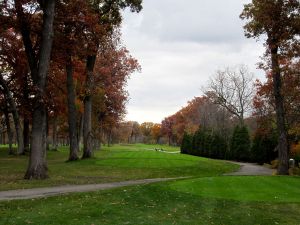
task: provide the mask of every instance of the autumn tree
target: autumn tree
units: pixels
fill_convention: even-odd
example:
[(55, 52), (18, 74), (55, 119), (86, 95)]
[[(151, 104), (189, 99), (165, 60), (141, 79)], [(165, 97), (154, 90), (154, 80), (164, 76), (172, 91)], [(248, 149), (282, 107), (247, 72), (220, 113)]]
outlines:
[(159, 124), (154, 124), (151, 130), (151, 134), (152, 138), (155, 142), (157, 145), (159, 142), (159, 140), (161, 136), (161, 125)]
[(247, 21), (246, 25), (244, 27), (246, 37), (259, 39), (258, 38), (266, 34), (265, 45), (266, 43), (267, 69), (270, 67), (273, 81), (273, 95), (275, 100), (276, 122), (279, 135), (278, 144), (279, 161), (278, 174), (283, 175), (287, 175), (289, 166), (288, 163), (288, 140), (286, 126), (286, 122), (284, 106), (284, 96), (282, 92), (282, 72), (280, 64), (286, 57), (292, 46), (294, 46), (299, 41), (300, 25), (299, 27), (300, 13), (300, 2), (296, 0), (252, 0), (252, 3), (246, 4), (242, 13), (241, 18)]
[(174, 116), (170, 116), (166, 118), (162, 121), (161, 125), (161, 129), (162, 135), (167, 136), (168, 141), (168, 145), (171, 145), (172, 143), (172, 142), (174, 135), (173, 129), (174, 121)]
[(154, 125), (154, 123), (152, 122), (145, 122), (141, 124), (140, 127), (141, 132), (144, 138), (144, 141), (147, 143), (149, 143), (151, 139), (151, 132)]
[(214, 103), (219, 105), (225, 108), (229, 112), (238, 118), (241, 125), (245, 124), (244, 123), (244, 117), (247, 112), (251, 109), (252, 104), (252, 99), (254, 92), (254, 86), (253, 88), (254, 80), (254, 74), (250, 73), (247, 67), (243, 65), (233, 68), (227, 68), (224, 70), (218, 70), (215, 75), (215, 76), (210, 79), (206, 92), (207, 97)]
[[(102, 0), (97, 1), (88, 1), (89, 4), (93, 13), (98, 19), (98, 24), (91, 29), (87, 31), (87, 38), (88, 36), (87, 45), (86, 70), (85, 92), (84, 101), (84, 141), (83, 158), (90, 158), (92, 155), (92, 141), (93, 137), (92, 130), (92, 93), (94, 85), (94, 70), (98, 52), (100, 47), (103, 43), (99, 41), (103, 39), (103, 35), (106, 35), (112, 31), (121, 24), (122, 18), (121, 14), (121, 10), (129, 7), (132, 12), (139, 12), (142, 8), (142, 0), (120, 0), (114, 1)], [(104, 34), (102, 29), (100, 28), (104, 26), (105, 27)]]
[(140, 124), (138, 122), (134, 121), (132, 123), (132, 131), (130, 136), (131, 142), (136, 143), (137, 141), (138, 136), (141, 134), (140, 128)]
[[(35, 90), (33, 102), (32, 125), (32, 137), (30, 157), (28, 168), (24, 178), (29, 179), (43, 179), (47, 177), (46, 150), (46, 127), (47, 111), (45, 101), (45, 93), (48, 73), (50, 62), (50, 56), (52, 48), (53, 34), (53, 24), (55, 12), (55, 0), (41, 1), (34, 5), (31, 1), (24, 1), (16, 0), (14, 3), (14, 9), (16, 13), (17, 24), (22, 38), (30, 71), (31, 77)], [(33, 26), (38, 26), (40, 25), (31, 23), (35, 17), (37, 18), (41, 18), (40, 22), (41, 26), (37, 28)], [(39, 31), (33, 35), (32, 31)], [(6, 7), (10, 8), (10, 2)], [(35, 36), (35, 41), (31, 38)], [(28, 10), (30, 8), (33, 10)]]

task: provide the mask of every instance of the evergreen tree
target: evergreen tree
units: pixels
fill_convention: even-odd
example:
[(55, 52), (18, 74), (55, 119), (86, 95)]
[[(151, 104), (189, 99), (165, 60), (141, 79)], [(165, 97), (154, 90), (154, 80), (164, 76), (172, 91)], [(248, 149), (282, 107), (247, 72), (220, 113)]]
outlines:
[(223, 137), (216, 133), (214, 133), (212, 139), (210, 149), (210, 156), (211, 158), (220, 159), (225, 159), (225, 154), (227, 150), (227, 145), (226, 141)]
[(256, 133), (253, 141), (253, 145), (251, 149), (251, 158), (253, 162), (256, 162), (261, 164), (265, 163), (269, 163), (276, 158), (276, 153), (274, 150), (278, 144), (277, 140), (277, 136), (273, 130), (271, 133)]
[(183, 138), (181, 146), (181, 153), (184, 154), (192, 154), (192, 148), (193, 150), (192, 146), (193, 148), (192, 143), (192, 136), (188, 134), (185, 131)]
[(250, 159), (250, 151), (251, 143), (248, 129), (244, 126), (236, 126), (233, 133), (231, 141), (230, 155), (230, 159), (245, 161), (251, 160)]
[(204, 146), (205, 134), (204, 132), (200, 127), (197, 132), (194, 134), (193, 139), (192, 150), (193, 148), (193, 155), (202, 156), (204, 156)]
[(207, 130), (204, 134), (203, 150), (203, 153), (204, 157), (212, 157), (211, 154), (211, 146), (212, 146), (211, 144), (213, 140), (213, 136), (212, 132), (208, 131)]

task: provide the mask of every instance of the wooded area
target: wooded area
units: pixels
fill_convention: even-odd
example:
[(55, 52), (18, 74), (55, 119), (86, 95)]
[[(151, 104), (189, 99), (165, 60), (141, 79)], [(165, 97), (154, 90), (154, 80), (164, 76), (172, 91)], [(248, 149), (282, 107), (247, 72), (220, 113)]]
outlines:
[[(82, 159), (92, 157), (95, 145), (105, 129), (107, 134), (122, 118), (125, 112), (125, 105), (128, 95), (124, 88), (129, 75), (140, 68), (137, 60), (132, 57), (120, 41), (121, 10), (128, 7), (133, 12), (139, 12), (142, 8), (140, 0), (116, 1), (57, 1), (53, 0), (45, 1), (0, 1), (0, 38), (1, 44), (0, 53), (1, 59), (0, 70), (1, 74), (2, 106), (6, 122), (8, 136), (11, 147), (12, 138), (10, 123), (10, 114), (12, 114), (15, 127), (18, 146), (17, 154), (23, 154), (30, 149), (30, 159), (25, 179), (43, 179), (47, 177), (46, 149), (47, 149), (49, 132), (51, 130), (53, 136), (52, 145), (55, 150), (59, 138), (70, 144), (70, 161), (78, 159), (80, 142), (84, 143)], [(9, 153), (13, 153), (11, 148)]]

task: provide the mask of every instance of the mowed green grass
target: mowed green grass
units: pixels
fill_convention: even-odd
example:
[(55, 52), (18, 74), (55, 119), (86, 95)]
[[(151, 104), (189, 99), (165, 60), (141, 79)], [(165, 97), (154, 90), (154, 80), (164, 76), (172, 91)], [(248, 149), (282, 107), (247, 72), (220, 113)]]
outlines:
[[(79, 224), (111, 225), (128, 224), (135, 225), (140, 224), (155, 225), (159, 224), (166, 225), (176, 224), (191, 225), (223, 224), (230, 225), (251, 225), (255, 224), (268, 225), (274, 224), (291, 225), (300, 224), (300, 213), (299, 192), (294, 188), (280, 191), (289, 193), (288, 199), (283, 201), (279, 199), (275, 200), (269, 197), (271, 193), (278, 192), (282, 186), (277, 185), (282, 182), (287, 186), (299, 186), (299, 179), (274, 177), (268, 179), (264, 177), (252, 179), (248, 177), (239, 177), (235, 180), (231, 177), (224, 177), (224, 182), (215, 192), (217, 196), (206, 195), (198, 186), (205, 178), (167, 182), (156, 184), (127, 187), (110, 190), (70, 195), (43, 199), (4, 202), (0, 202), (0, 224)], [(259, 193), (264, 185), (264, 193), (270, 193), (266, 196), (260, 195), (252, 195), (250, 200), (247, 191)], [(238, 193), (233, 196), (228, 196), (226, 188), (228, 186), (238, 185), (232, 191)], [(214, 189), (214, 184), (207, 183), (201, 187)], [(246, 185), (252, 184), (245, 190), (239, 182), (246, 182)], [(222, 177), (210, 178), (219, 184)], [(220, 196), (223, 188), (225, 197)], [(256, 183), (264, 183), (259, 186), (255, 187)]]
[(300, 177), (287, 177), (275, 176), (271, 177), (255, 176), (224, 176), (220, 177), (216, 177), (200, 178), (189, 180), (178, 181), (170, 186), (174, 190), (203, 197), (219, 199), (227, 199), (247, 202), (248, 201), (268, 202), (281, 203), (300, 203)]
[(162, 148), (169, 152), (174, 152), (179, 151), (179, 148), (163, 146), (137, 144), (139, 145), (117, 145), (110, 148), (105, 147), (100, 151), (95, 152), (95, 157), (92, 159), (75, 161), (77, 162), (66, 163), (68, 156), (68, 148), (62, 148), (57, 152), (47, 152), (47, 158), (50, 178), (42, 181), (28, 181), (23, 179), (24, 174), (27, 166), (28, 160), (28, 156), (8, 156), (5, 148), (0, 149), (0, 190), (52, 186), (71, 184), (80, 184), (103, 183), (130, 180), (154, 178), (177, 177), (185, 177), (189, 176), (198, 177), (219, 175), (225, 172), (236, 170), (238, 166), (223, 162), (185, 155), (160, 152), (153, 150), (156, 148)]
[[(155, 225), (159, 224), (166, 225), (176, 224), (181, 225), (205, 225), (209, 224), (248, 225), (258, 224), (265, 225), (296, 225), (300, 224), (300, 178), (294, 177), (262, 177), (248, 176), (242, 177), (220, 176), (224, 173), (237, 169), (239, 167), (225, 162), (184, 155), (163, 153), (149, 150), (155, 146), (137, 145), (123, 145), (105, 149), (96, 153), (94, 159), (69, 163), (65, 163), (68, 154), (66, 150), (58, 152), (49, 152), (48, 158), (51, 178), (45, 181), (25, 181), (21, 180), (24, 171), (20, 171), (26, 164), (27, 159), (23, 157), (8, 157), (1, 151), (0, 163), (1, 185), (7, 188), (12, 187), (1, 180), (8, 179), (10, 173), (14, 174), (11, 178), (13, 187), (44, 186), (69, 183), (90, 183), (117, 180), (127, 180), (138, 178), (167, 177), (192, 176), (191, 178), (148, 185), (140, 185), (87, 193), (73, 194), (32, 200), (0, 201), (0, 224), (68, 224), (72, 225), (91, 224), (98, 225), (140, 224)], [(19, 180), (14, 177), (19, 173), (21, 174)], [(170, 148), (169, 153), (175, 150)]]

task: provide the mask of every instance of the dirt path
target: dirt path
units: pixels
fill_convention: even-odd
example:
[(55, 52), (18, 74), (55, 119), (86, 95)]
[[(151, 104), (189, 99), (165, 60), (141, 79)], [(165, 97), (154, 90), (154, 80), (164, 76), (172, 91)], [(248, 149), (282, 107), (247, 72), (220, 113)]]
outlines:
[(268, 176), (272, 175), (274, 171), (273, 170), (266, 167), (255, 164), (249, 163), (245, 163), (235, 162), (229, 161), (232, 163), (234, 163), (240, 165), (241, 167), (238, 171), (231, 173), (225, 174), (223, 175), (240, 176), (254, 175), (261, 176)]
[(182, 177), (180, 178), (165, 178), (147, 179), (141, 180), (127, 181), (111, 183), (98, 184), (80, 185), (72, 185), (56, 187), (37, 188), (3, 191), (0, 192), (0, 201), (7, 200), (27, 199), (40, 198), (51, 196), (55, 196), (69, 193), (88, 192), (109, 189), (134, 185), (138, 185), (154, 183), (158, 182), (174, 180), (184, 178)]

